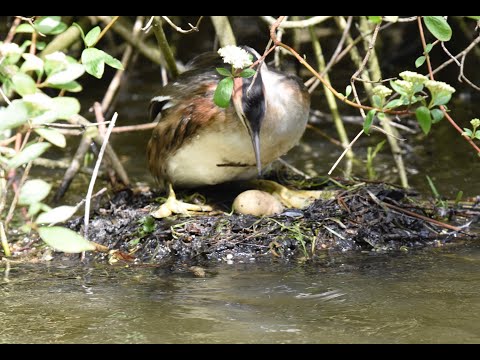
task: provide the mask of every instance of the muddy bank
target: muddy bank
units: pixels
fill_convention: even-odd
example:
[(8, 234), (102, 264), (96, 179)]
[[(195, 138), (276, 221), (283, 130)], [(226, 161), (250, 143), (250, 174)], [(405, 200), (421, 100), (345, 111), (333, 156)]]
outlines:
[[(219, 210), (208, 215), (190, 216), (176, 216), (161, 220), (153, 219), (149, 214), (159, 203), (159, 194), (149, 190), (138, 192), (124, 190), (114, 195), (107, 203), (96, 210), (91, 219), (90, 240), (106, 246), (112, 250), (120, 250), (114, 255), (93, 253), (87, 254), (87, 260), (106, 261), (124, 260), (135, 263), (167, 264), (173, 261), (192, 265), (205, 264), (211, 261), (251, 261), (255, 259), (314, 260), (327, 251), (408, 251), (410, 247), (429, 246), (441, 246), (446, 243), (472, 239), (467, 223), (478, 222), (480, 206), (476, 204), (451, 206), (447, 209), (438, 209), (433, 204), (412, 191), (408, 192), (386, 184), (334, 184), (315, 178), (312, 183), (325, 183), (319, 188), (337, 189), (339, 194), (331, 200), (318, 200), (304, 210), (290, 209), (277, 216), (259, 218), (254, 216), (231, 214), (230, 209), (233, 198), (244, 189), (240, 186), (227, 185), (198, 190)], [(67, 224), (73, 230), (80, 231), (83, 223), (83, 217)], [(180, 198), (193, 193), (180, 193)]]

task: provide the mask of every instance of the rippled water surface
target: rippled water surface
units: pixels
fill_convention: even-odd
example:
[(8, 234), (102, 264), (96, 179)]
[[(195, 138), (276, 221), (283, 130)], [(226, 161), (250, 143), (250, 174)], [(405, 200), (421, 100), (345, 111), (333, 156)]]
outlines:
[(208, 269), (208, 278), (197, 278), (181, 268), (170, 271), (148, 268), (91, 267), (49, 267), (45, 265), (13, 266), (0, 286), (1, 308), (0, 342), (109, 343), (445, 343), (480, 343), (480, 242), (453, 248), (418, 250), (405, 254), (358, 254), (325, 256), (321, 264), (311, 265), (263, 263), (235, 264), (219, 264)]

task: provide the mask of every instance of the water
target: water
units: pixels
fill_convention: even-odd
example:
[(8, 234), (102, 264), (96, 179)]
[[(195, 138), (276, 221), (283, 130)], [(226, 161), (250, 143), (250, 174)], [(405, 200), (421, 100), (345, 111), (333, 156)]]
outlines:
[(14, 265), (0, 289), (2, 299), (0, 337), (1, 343), (293, 343), (479, 343), (480, 336), (480, 241), (451, 248), (419, 250), (404, 254), (358, 254), (326, 256), (321, 264), (219, 264), (208, 269), (210, 273), (207, 278), (195, 278), (189, 272), (178, 269), (172, 273), (150, 268), (97, 267), (93, 268)]

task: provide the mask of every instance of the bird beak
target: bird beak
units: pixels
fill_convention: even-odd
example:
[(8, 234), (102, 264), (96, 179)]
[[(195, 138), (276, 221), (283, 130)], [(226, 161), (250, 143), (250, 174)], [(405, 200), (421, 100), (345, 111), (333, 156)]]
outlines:
[(262, 115), (262, 119), (251, 119), (246, 116), (243, 105), (244, 98), (243, 90), (244, 83), (243, 82), (243, 78), (234, 78), (234, 85), (233, 96), (232, 98), (236, 113), (247, 130), (250, 136), (252, 143), (255, 156), (256, 163), (258, 174), (258, 176), (261, 176), (262, 164), (261, 165), (260, 138), (260, 125), (263, 118), (263, 113)]

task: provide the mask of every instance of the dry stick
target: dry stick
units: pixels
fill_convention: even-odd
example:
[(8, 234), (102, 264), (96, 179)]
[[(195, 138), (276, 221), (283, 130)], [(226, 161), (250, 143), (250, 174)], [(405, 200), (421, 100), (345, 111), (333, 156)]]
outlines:
[(11, 253), (6, 234), (3, 222), (0, 221), (0, 239), (5, 256), (6, 257), (10, 257), (11, 255)]
[(469, 80), (464, 74), (464, 65), (466, 57), (466, 55), (463, 55), (462, 58), (460, 66), (460, 72), (458, 78), (459, 81), (462, 82), (462, 78), (468, 84), (475, 89), (475, 90), (480, 91), (480, 87), (479, 87)]
[(13, 39), (16, 33), (16, 29), (20, 24), (22, 20), (20, 18), (16, 17), (13, 22), (5, 39), (3, 43), (5, 44), (10, 43)]
[(107, 143), (118, 116), (118, 112), (115, 112), (108, 127), (107, 132), (105, 136), (104, 141), (100, 150), (97, 161), (95, 165), (93, 174), (90, 182), (85, 200), (85, 205), (84, 228), (84, 236), (87, 240), (88, 238), (90, 207), (91, 200), (95, 183), (103, 156), (107, 147)]
[[(103, 98), (101, 105), (101, 109), (103, 113), (106, 113), (120, 86), (123, 74), (127, 67), (133, 53), (133, 46), (129, 44), (126, 48), (121, 60), (124, 70), (117, 70)], [(132, 31), (132, 35), (134, 38), (138, 38), (144, 18), (143, 16), (138, 16), (133, 27)]]
[(92, 139), (88, 134), (89, 133), (84, 133), (74, 156), (68, 168), (65, 173), (61, 183), (56, 192), (53, 199), (53, 201), (57, 204), (64, 195), (68, 189), (73, 179), (76, 175), (82, 166), (85, 155), (89, 149)]
[(460, 231), (462, 230), (458, 227), (448, 224), (439, 221), (416, 213), (402, 208), (392, 204), (384, 202), (380, 202), (383, 203), (381, 204), (387, 206), (387, 207), (413, 217), (418, 218), (425, 221), (442, 227), (448, 229), (455, 231)]
[(474, 49), (477, 44), (480, 43), (480, 34), (469, 46), (452, 58), (446, 61), (435, 69), (432, 73), (435, 74), (462, 56), (467, 54), (468, 53), (473, 49)]
[(187, 34), (193, 32), (197, 32), (199, 31), (198, 27), (203, 18), (203, 16), (200, 16), (195, 26), (189, 23), (187, 24), (191, 27), (190, 28), (189, 30), (184, 30), (180, 27), (176, 25), (170, 20), (168, 16), (162, 16), (163, 21), (164, 20), (173, 28), (178, 32), (185, 34)]
[[(98, 128), (100, 136), (105, 137), (105, 136), (107, 129), (104, 125), (100, 125), (100, 124), (104, 124), (104, 120), (105, 120), (100, 103), (96, 102), (94, 104), (94, 111), (97, 123), (99, 124)], [(113, 187), (117, 183), (115, 175), (115, 171), (112, 167), (109, 161), (107, 161), (105, 166), (106, 168), (109, 180)]]
[[(419, 31), (424, 52), (426, 59), (427, 65), (429, 72), (430, 79), (434, 81), (434, 75), (433, 73), (429, 55), (426, 49), (426, 42), (423, 29), (422, 21), (421, 17), (418, 17), (418, 23)], [(449, 115), (443, 105), (441, 105), (440, 108), (445, 116), (451, 124), (462, 136), (477, 152), (480, 156), (480, 149), (473, 141), (470, 137), (463, 135), (463, 131)]]
[(334, 170), (338, 165), (343, 158), (348, 152), (352, 147), (354, 144), (360, 137), (363, 133), (363, 128), (345, 149), (343, 152), (331, 168), (328, 173), (328, 175), (331, 175)]
[[(118, 176), (123, 183), (128, 186), (130, 183), (128, 176), (124, 168), (115, 152), (111, 146), (107, 144), (106, 152), (106, 156), (110, 159), (112, 167), (114, 168)], [(89, 121), (80, 115), (73, 115), (69, 120), (71, 122), (87, 126), (92, 125)], [(98, 146), (102, 146), (104, 142), (103, 137), (99, 134), (92, 138)]]
[(93, 46), (95, 46), (103, 37), (116, 21), (118, 20), (119, 16), (114, 16), (112, 20), (107, 24), (103, 30), (102, 30)]
[(7, 215), (4, 226), (5, 226), (5, 231), (9, 230), (8, 229), (8, 226), (11, 221), (12, 220), (14, 211), (18, 202), (21, 189), (27, 179), (32, 166), (32, 161), (30, 161), (27, 165), (25, 169), (21, 179), (18, 187), (16, 191)]
[(236, 40), (234, 35), (229, 21), (227, 16), (210, 16), (213, 25), (221, 47), (229, 45), (236, 45)]
[[(329, 71), (332, 66), (337, 62), (337, 58), (343, 47), (344, 43), (347, 38), (351, 25), (353, 17), (354, 16), (349, 16), (347, 20), (347, 24), (343, 30), (342, 36), (335, 50), (328, 63), (323, 69), (321, 73), (322, 76), (325, 76)], [(309, 89), (309, 92), (312, 93), (315, 89), (320, 83), (321, 82), (317, 79), (316, 79)]]
[[(312, 26), (317, 25), (331, 18), (331, 16), (315, 16), (313, 17), (305, 20), (293, 21), (282, 21), (279, 27), (282, 28), (305, 28), (309, 26)], [(270, 25), (274, 25), (278, 19), (276, 19), (270, 16), (261, 16), (259, 17)]]
[(155, 122), (156, 123), (151, 123), (135, 125), (117, 127), (111, 132), (115, 133), (119, 133), (137, 131), (142, 131), (149, 130), (154, 128), (159, 124)]
[[(336, 129), (341, 142), (344, 149), (348, 148), (349, 141), (347, 133), (341, 118), (335, 98), (331, 92), (324, 86), (324, 91), (330, 111), (332, 115)], [(319, 67), (320, 72), (325, 69), (325, 61), (322, 50), (320, 42), (315, 36), (313, 27), (309, 27), (313, 47), (314, 51)], [(345, 154), (350, 161), (347, 163), (345, 171), (347, 177), (351, 174), (352, 166), (352, 160), (354, 156), (350, 146), (350, 150)], [(330, 80), (328, 74), (324, 75), (326, 81), (330, 83)]]

